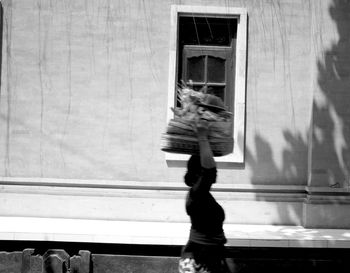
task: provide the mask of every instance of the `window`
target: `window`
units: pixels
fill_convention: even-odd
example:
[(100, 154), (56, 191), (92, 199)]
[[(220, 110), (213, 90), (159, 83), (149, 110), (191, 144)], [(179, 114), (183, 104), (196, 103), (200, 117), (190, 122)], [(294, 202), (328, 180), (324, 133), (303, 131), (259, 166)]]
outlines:
[[(231, 163), (244, 163), (245, 115), (246, 64), (247, 20), (247, 13), (245, 9), (239, 8), (231, 8), (173, 5), (171, 12), (171, 28), (169, 66), (168, 107), (167, 122), (175, 116), (170, 109), (176, 105), (176, 88), (178, 83), (183, 81), (194, 89), (214, 94), (221, 97), (227, 107), (233, 114), (233, 127), (234, 149), (232, 154), (216, 158), (216, 162)], [(189, 156), (176, 154), (166, 153), (167, 162), (186, 161)]]
[(199, 90), (204, 89), (206, 93), (211, 93), (219, 97), (223, 100), (230, 111), (233, 111), (232, 98), (231, 94), (234, 94), (234, 72), (236, 36), (237, 18), (215, 18), (191, 15), (189, 16), (179, 16), (179, 29), (178, 60), (177, 58), (178, 68), (177, 79), (179, 83), (182, 79), (186, 84), (191, 85), (194, 90)]

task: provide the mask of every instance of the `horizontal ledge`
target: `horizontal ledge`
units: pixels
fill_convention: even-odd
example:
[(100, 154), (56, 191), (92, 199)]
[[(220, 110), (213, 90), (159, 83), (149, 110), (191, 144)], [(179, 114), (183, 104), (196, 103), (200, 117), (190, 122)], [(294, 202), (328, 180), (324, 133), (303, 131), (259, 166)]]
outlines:
[[(183, 183), (144, 181), (131, 181), (109, 180), (96, 180), (45, 178), (9, 177), (0, 177), (0, 185), (9, 186), (21, 186), (52, 187), (81, 188), (114, 189), (137, 190), (157, 190), (180, 191), (187, 191), (188, 187)], [(296, 194), (308, 196), (312, 198), (320, 198), (325, 200), (329, 197), (338, 197), (339, 200), (350, 197), (350, 190), (346, 188), (318, 187), (311, 187), (300, 185), (265, 185), (243, 184), (233, 184), (215, 183), (212, 188), (212, 192), (242, 193), (265, 194)]]
[[(114, 189), (124, 189), (147, 190), (174, 190), (181, 191), (188, 190), (188, 187), (183, 183), (143, 181), (130, 181), (108, 180), (93, 180), (71, 179), (45, 178), (0, 177), (0, 185), (19, 186), (38, 186), (78, 188), (91, 188)], [(212, 188), (213, 191), (222, 192), (234, 192), (257, 193), (292, 193), (303, 194), (307, 193), (307, 187), (295, 185), (263, 185), (241, 184), (225, 184), (215, 183)]]
[(335, 195), (336, 194), (341, 194), (346, 195), (344, 194), (350, 195), (350, 189), (348, 188), (342, 188), (324, 187), (307, 187), (307, 190), (309, 193), (323, 195), (321, 194), (326, 194), (330, 192), (331, 192)]
[[(0, 217), (0, 240), (39, 241), (53, 241), (78, 242), (128, 244), (176, 245), (183, 245), (187, 242), (190, 223), (150, 222), (120, 221), (70, 219), (22, 217)], [(341, 229), (308, 229), (298, 226), (249, 225), (225, 224), (224, 227), (225, 233), (228, 240), (227, 246), (236, 247), (240, 246), (259, 247), (291, 247), (346, 248), (350, 248), (350, 234), (349, 230)]]
[(350, 203), (350, 196), (336, 196), (338, 195), (326, 196), (323, 195), (319, 196), (315, 196), (309, 195), (305, 201), (305, 203), (309, 204), (320, 205), (349, 205)]

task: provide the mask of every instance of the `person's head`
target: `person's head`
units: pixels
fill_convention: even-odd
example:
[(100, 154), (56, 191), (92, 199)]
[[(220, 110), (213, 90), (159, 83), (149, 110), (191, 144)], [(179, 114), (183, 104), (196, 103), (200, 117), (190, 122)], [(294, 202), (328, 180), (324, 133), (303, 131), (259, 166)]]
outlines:
[(191, 187), (196, 183), (199, 178), (201, 174), (202, 169), (200, 161), (200, 156), (198, 155), (192, 155), (188, 161), (187, 164), (187, 171), (184, 178), (185, 182), (186, 185), (190, 187)]

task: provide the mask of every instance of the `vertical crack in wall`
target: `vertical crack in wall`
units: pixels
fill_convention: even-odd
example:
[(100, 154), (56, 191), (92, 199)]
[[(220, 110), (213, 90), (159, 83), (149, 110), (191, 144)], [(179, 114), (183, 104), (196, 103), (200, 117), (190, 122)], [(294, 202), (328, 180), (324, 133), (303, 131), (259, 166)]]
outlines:
[[(95, 68), (96, 64), (95, 57), (95, 49), (94, 30), (94, 7), (93, 5), (94, 1), (86, 0), (85, 0), (84, 4), (85, 10), (86, 23), (88, 35), (90, 37), (91, 51), (91, 69), (93, 74), (95, 74), (96, 73)], [(92, 7), (90, 10), (89, 6), (89, 2), (91, 3)]]
[(143, 47), (144, 49), (145, 54), (147, 54), (149, 59), (149, 65), (151, 73), (153, 78), (156, 83), (159, 83), (160, 81), (154, 69), (153, 62), (153, 56), (154, 52), (152, 48), (153, 48), (151, 36), (152, 18), (151, 13), (151, 9), (148, 2), (148, 9), (145, 2), (145, 0), (142, 0), (142, 5), (141, 9), (143, 10), (144, 20), (147, 36), (147, 41), (144, 42), (148, 44), (148, 50), (146, 50), (146, 46)]
[(52, 89), (51, 77), (48, 70), (48, 57), (47, 59), (48, 51), (48, 45), (49, 35), (52, 30), (51, 29), (53, 18), (53, 4), (51, 1), (47, 4), (41, 0), (38, 0), (37, 4), (38, 18), (38, 72), (40, 95), (40, 132), (39, 147), (40, 173), (41, 177), (44, 177), (45, 164), (44, 151), (44, 144), (47, 139), (45, 135), (44, 128), (46, 107), (45, 98), (45, 94), (47, 94), (47, 91)]
[(72, 39), (72, 8), (70, 0), (69, 2), (65, 2), (65, 6), (66, 26), (67, 48), (67, 67), (66, 74), (67, 80), (68, 96), (68, 100), (66, 116), (64, 124), (63, 130), (60, 147), (60, 151), (63, 164), (64, 170), (66, 169), (66, 165), (64, 152), (63, 150), (65, 139), (67, 133), (67, 129), (70, 116), (71, 112), (72, 94)]
[(11, 90), (12, 72), (12, 17), (12, 0), (4, 2), (4, 13), (6, 44), (6, 58), (7, 80), (7, 86), (6, 84), (7, 92), (7, 114), (6, 125), (5, 160), (5, 176), (11, 176), (11, 162), (10, 158), (11, 132), (10, 134), (11, 127), (10, 123), (11, 119), (11, 106), (12, 94)]
[(41, 18), (41, 13), (42, 9), (41, 0), (38, 0), (37, 6), (38, 10), (38, 53), (39, 63), (38, 61), (40, 88), (40, 141), (40, 148), (39, 146), (40, 152), (40, 174), (42, 178), (43, 176), (43, 146), (42, 148), (43, 142), (43, 130), (44, 108), (44, 97), (43, 76), (43, 66), (44, 58), (42, 50), (42, 39), (41, 32), (42, 34), (41, 23), (42, 25)]
[[(148, 9), (146, 6), (145, 0), (142, 0), (142, 6), (146, 28), (149, 51), (148, 50), (147, 51), (145, 45), (144, 48), (145, 52), (149, 59), (149, 65), (155, 86), (160, 83), (160, 81), (153, 66), (153, 54), (154, 54), (151, 36), (151, 28), (152, 24), (151, 20), (152, 20), (150, 4), (148, 2)], [(153, 156), (154, 138), (154, 127), (153, 112), (154, 98), (154, 94), (151, 93), (153, 92), (147, 92), (148, 98), (148, 107), (150, 120), (149, 125), (151, 136), (151, 147), (150, 160)]]
[[(277, 22), (279, 32), (282, 45), (283, 62), (284, 76), (284, 83), (287, 88), (289, 92), (289, 96), (291, 112), (291, 121), (293, 128), (295, 134), (297, 132), (296, 127), (295, 112), (294, 101), (293, 86), (291, 78), (290, 57), (290, 48), (289, 44), (287, 40), (287, 26), (285, 18), (286, 17), (285, 13), (283, 16), (283, 10), (282, 10), (279, 2), (272, 1), (272, 7), (274, 15), (275, 13), (275, 18)], [(285, 82), (287, 77), (287, 83)]]
[[(129, 128), (129, 132), (130, 138), (129, 136), (130, 153), (132, 161), (132, 165), (134, 168), (134, 174), (137, 175), (138, 173), (137, 158), (135, 158), (135, 150), (133, 138), (134, 134), (134, 110), (135, 112), (134, 103), (135, 105), (133, 92), (134, 92), (133, 80), (134, 68), (134, 50), (137, 50), (137, 41), (139, 29), (139, 18), (141, 17), (137, 14), (132, 17), (136, 18), (135, 27), (134, 33), (130, 32), (133, 36), (129, 35), (130, 44), (128, 57), (129, 57), (128, 63), (129, 81), (130, 88), (129, 97), (129, 105), (130, 103), (128, 116), (129, 120), (128, 122)], [(131, 4), (129, 7), (129, 12), (130, 14), (134, 13), (132, 9), (133, 7)], [(131, 27), (133, 27), (132, 23), (135, 21), (131, 20)], [(136, 10), (139, 11), (139, 9)]]
[(106, 141), (110, 119), (111, 113), (111, 104), (110, 93), (110, 87), (111, 71), (113, 55), (114, 33), (114, 28), (113, 24), (114, 18), (114, 10), (110, 0), (107, 0), (106, 14), (105, 25), (105, 31), (104, 35), (105, 35), (106, 58), (106, 100), (107, 105), (106, 114), (104, 120), (102, 139), (103, 151), (107, 150), (106, 149)]

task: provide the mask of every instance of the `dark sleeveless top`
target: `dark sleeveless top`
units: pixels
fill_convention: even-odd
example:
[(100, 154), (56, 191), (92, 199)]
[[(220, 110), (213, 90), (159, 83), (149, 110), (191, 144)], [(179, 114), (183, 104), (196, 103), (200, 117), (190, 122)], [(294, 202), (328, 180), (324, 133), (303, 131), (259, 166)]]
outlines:
[(206, 245), (225, 245), (226, 240), (223, 229), (223, 223), (225, 219), (225, 214), (223, 208), (219, 205), (210, 192), (211, 185), (216, 182), (216, 175), (217, 171), (216, 168), (208, 169), (202, 168), (201, 174), (198, 179), (193, 185), (187, 194), (186, 203), (186, 211), (191, 220), (191, 228), (189, 241)]

